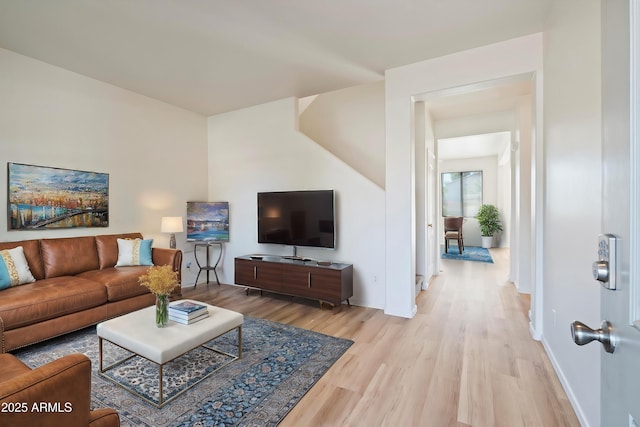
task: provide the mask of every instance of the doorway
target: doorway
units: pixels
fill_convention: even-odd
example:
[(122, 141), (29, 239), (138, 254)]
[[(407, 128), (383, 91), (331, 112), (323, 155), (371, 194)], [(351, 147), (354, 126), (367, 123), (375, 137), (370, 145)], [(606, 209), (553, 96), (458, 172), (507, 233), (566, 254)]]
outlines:
[[(531, 294), (534, 287), (533, 279), (532, 250), (535, 244), (532, 240), (532, 193), (535, 189), (532, 181), (533, 137), (535, 87), (531, 72), (522, 75), (422, 94), (414, 97), (416, 103), (424, 103), (424, 108), (415, 108), (415, 114), (425, 114), (426, 118), (416, 117), (416, 125), (423, 123), (431, 127), (434, 142), (432, 147), (436, 158), (435, 179), (427, 180), (426, 188), (435, 187), (435, 201), (430, 201), (425, 208), (428, 216), (437, 219), (429, 222), (436, 241), (427, 239), (423, 246), (438, 248), (436, 272), (440, 270), (439, 254), (442, 235), (442, 198), (438, 176), (443, 172), (473, 168), (483, 171), (483, 203), (495, 204), (501, 212), (504, 230), (496, 247), (509, 248), (510, 266), (508, 280), (514, 283), (520, 293)], [(465, 246), (480, 246), (480, 234), (476, 219), (470, 216), (465, 222)], [(416, 177), (420, 177), (418, 161), (416, 165), (417, 172)]]
[[(542, 65), (543, 41), (541, 32), (529, 35), (389, 70), (385, 74), (385, 130), (386, 136), (385, 247), (385, 313), (411, 319), (416, 313), (414, 285), (416, 270), (415, 262), (417, 205), (415, 198), (416, 173), (415, 124), (414, 106), (422, 94), (456, 95), (475, 88), (480, 89), (501, 80), (526, 76), (532, 80), (532, 129), (541, 128), (542, 106)], [(542, 328), (542, 294), (536, 290), (541, 288), (542, 256), (542, 213), (542, 173), (530, 178), (529, 201), (530, 216), (520, 215), (529, 232), (521, 236), (520, 248), (526, 247), (530, 254), (527, 263), (531, 268), (529, 274), (520, 274), (531, 284), (531, 330), (534, 337), (540, 340)], [(525, 165), (535, 172), (535, 164), (542, 161), (542, 132), (535, 132), (535, 137), (531, 137), (530, 158)], [(518, 259), (526, 259), (521, 252)]]

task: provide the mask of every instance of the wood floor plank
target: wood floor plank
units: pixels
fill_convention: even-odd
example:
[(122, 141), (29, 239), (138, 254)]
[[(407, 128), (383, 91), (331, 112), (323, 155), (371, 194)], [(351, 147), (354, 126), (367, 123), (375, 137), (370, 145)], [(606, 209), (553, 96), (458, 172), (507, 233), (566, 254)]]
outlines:
[(529, 333), (529, 296), (519, 294), (507, 279), (509, 259), (507, 249), (491, 249), (495, 264), (442, 260), (442, 271), (416, 299), (417, 313), (413, 319), (404, 319), (387, 315), (381, 310), (345, 305), (333, 309), (321, 308), (317, 302), (253, 291), (247, 296), (243, 287), (228, 285), (202, 285), (182, 291), (185, 298), (198, 299), (252, 316), (279, 322), (355, 341), (349, 349), (287, 415), (279, 426), (457, 426), (461, 427), (508, 426), (579, 426), (576, 416), (541, 344), (533, 340)]
[[(462, 371), (460, 383), (460, 399), (458, 409), (458, 421), (471, 425), (493, 425), (494, 421), (491, 380), (492, 374), (490, 370), (490, 366), (487, 362), (487, 356), (485, 346), (486, 339), (478, 336), (468, 335), (465, 340), (465, 345)], [(483, 396), (482, 400), (478, 399), (478, 396)]]

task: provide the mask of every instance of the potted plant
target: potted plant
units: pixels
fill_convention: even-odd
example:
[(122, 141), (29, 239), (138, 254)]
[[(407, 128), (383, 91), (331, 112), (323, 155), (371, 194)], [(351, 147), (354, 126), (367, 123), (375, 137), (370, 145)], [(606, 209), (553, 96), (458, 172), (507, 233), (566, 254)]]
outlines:
[(500, 215), (498, 210), (494, 205), (488, 204), (483, 204), (480, 208), (476, 217), (479, 223), (483, 248), (492, 248), (493, 237), (497, 232), (502, 231), (502, 227), (500, 223)]

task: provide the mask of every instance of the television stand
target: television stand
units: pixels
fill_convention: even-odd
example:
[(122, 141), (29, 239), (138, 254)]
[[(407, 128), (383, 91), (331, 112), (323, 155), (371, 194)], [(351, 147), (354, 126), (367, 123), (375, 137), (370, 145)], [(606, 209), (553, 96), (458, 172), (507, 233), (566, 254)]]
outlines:
[[(216, 282), (220, 287), (220, 282), (217, 273), (216, 269), (220, 261), (222, 256), (223, 248), (222, 242), (208, 241), (200, 243), (194, 243), (194, 257), (199, 270), (195, 281), (194, 288), (197, 286), (198, 280), (201, 272), (204, 271), (206, 272), (206, 284), (210, 284), (210, 278), (209, 274), (212, 270), (214, 273)], [(213, 266), (210, 262), (211, 259), (210, 254), (210, 250), (212, 246), (219, 246), (219, 251), (217, 259)], [(197, 254), (198, 253), (197, 249), (200, 248), (206, 248), (206, 263), (203, 265), (199, 262)]]
[(287, 257), (267, 255), (247, 255), (234, 258), (235, 274), (235, 284), (246, 286), (249, 289), (254, 289), (316, 300), (320, 302), (321, 307), (325, 302), (338, 307), (344, 300), (350, 305), (349, 300), (353, 295), (353, 264), (330, 263), (321, 266), (317, 261), (304, 258), (300, 259), (290, 259), (293, 257)]

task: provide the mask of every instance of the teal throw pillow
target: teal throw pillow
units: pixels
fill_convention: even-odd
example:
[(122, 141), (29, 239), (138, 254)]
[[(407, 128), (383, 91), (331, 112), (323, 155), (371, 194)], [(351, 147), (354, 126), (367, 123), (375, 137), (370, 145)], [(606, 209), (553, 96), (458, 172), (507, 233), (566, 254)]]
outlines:
[(132, 266), (149, 266), (153, 265), (152, 258), (152, 239), (145, 240), (137, 238), (135, 239), (117, 239), (118, 249), (118, 259), (115, 267)]
[(15, 286), (21, 285), (27, 283), (31, 283), (35, 281), (35, 279), (30, 271), (28, 264), (24, 255), (23, 247), (19, 246), (15, 248), (6, 250), (0, 250), (0, 290)]

